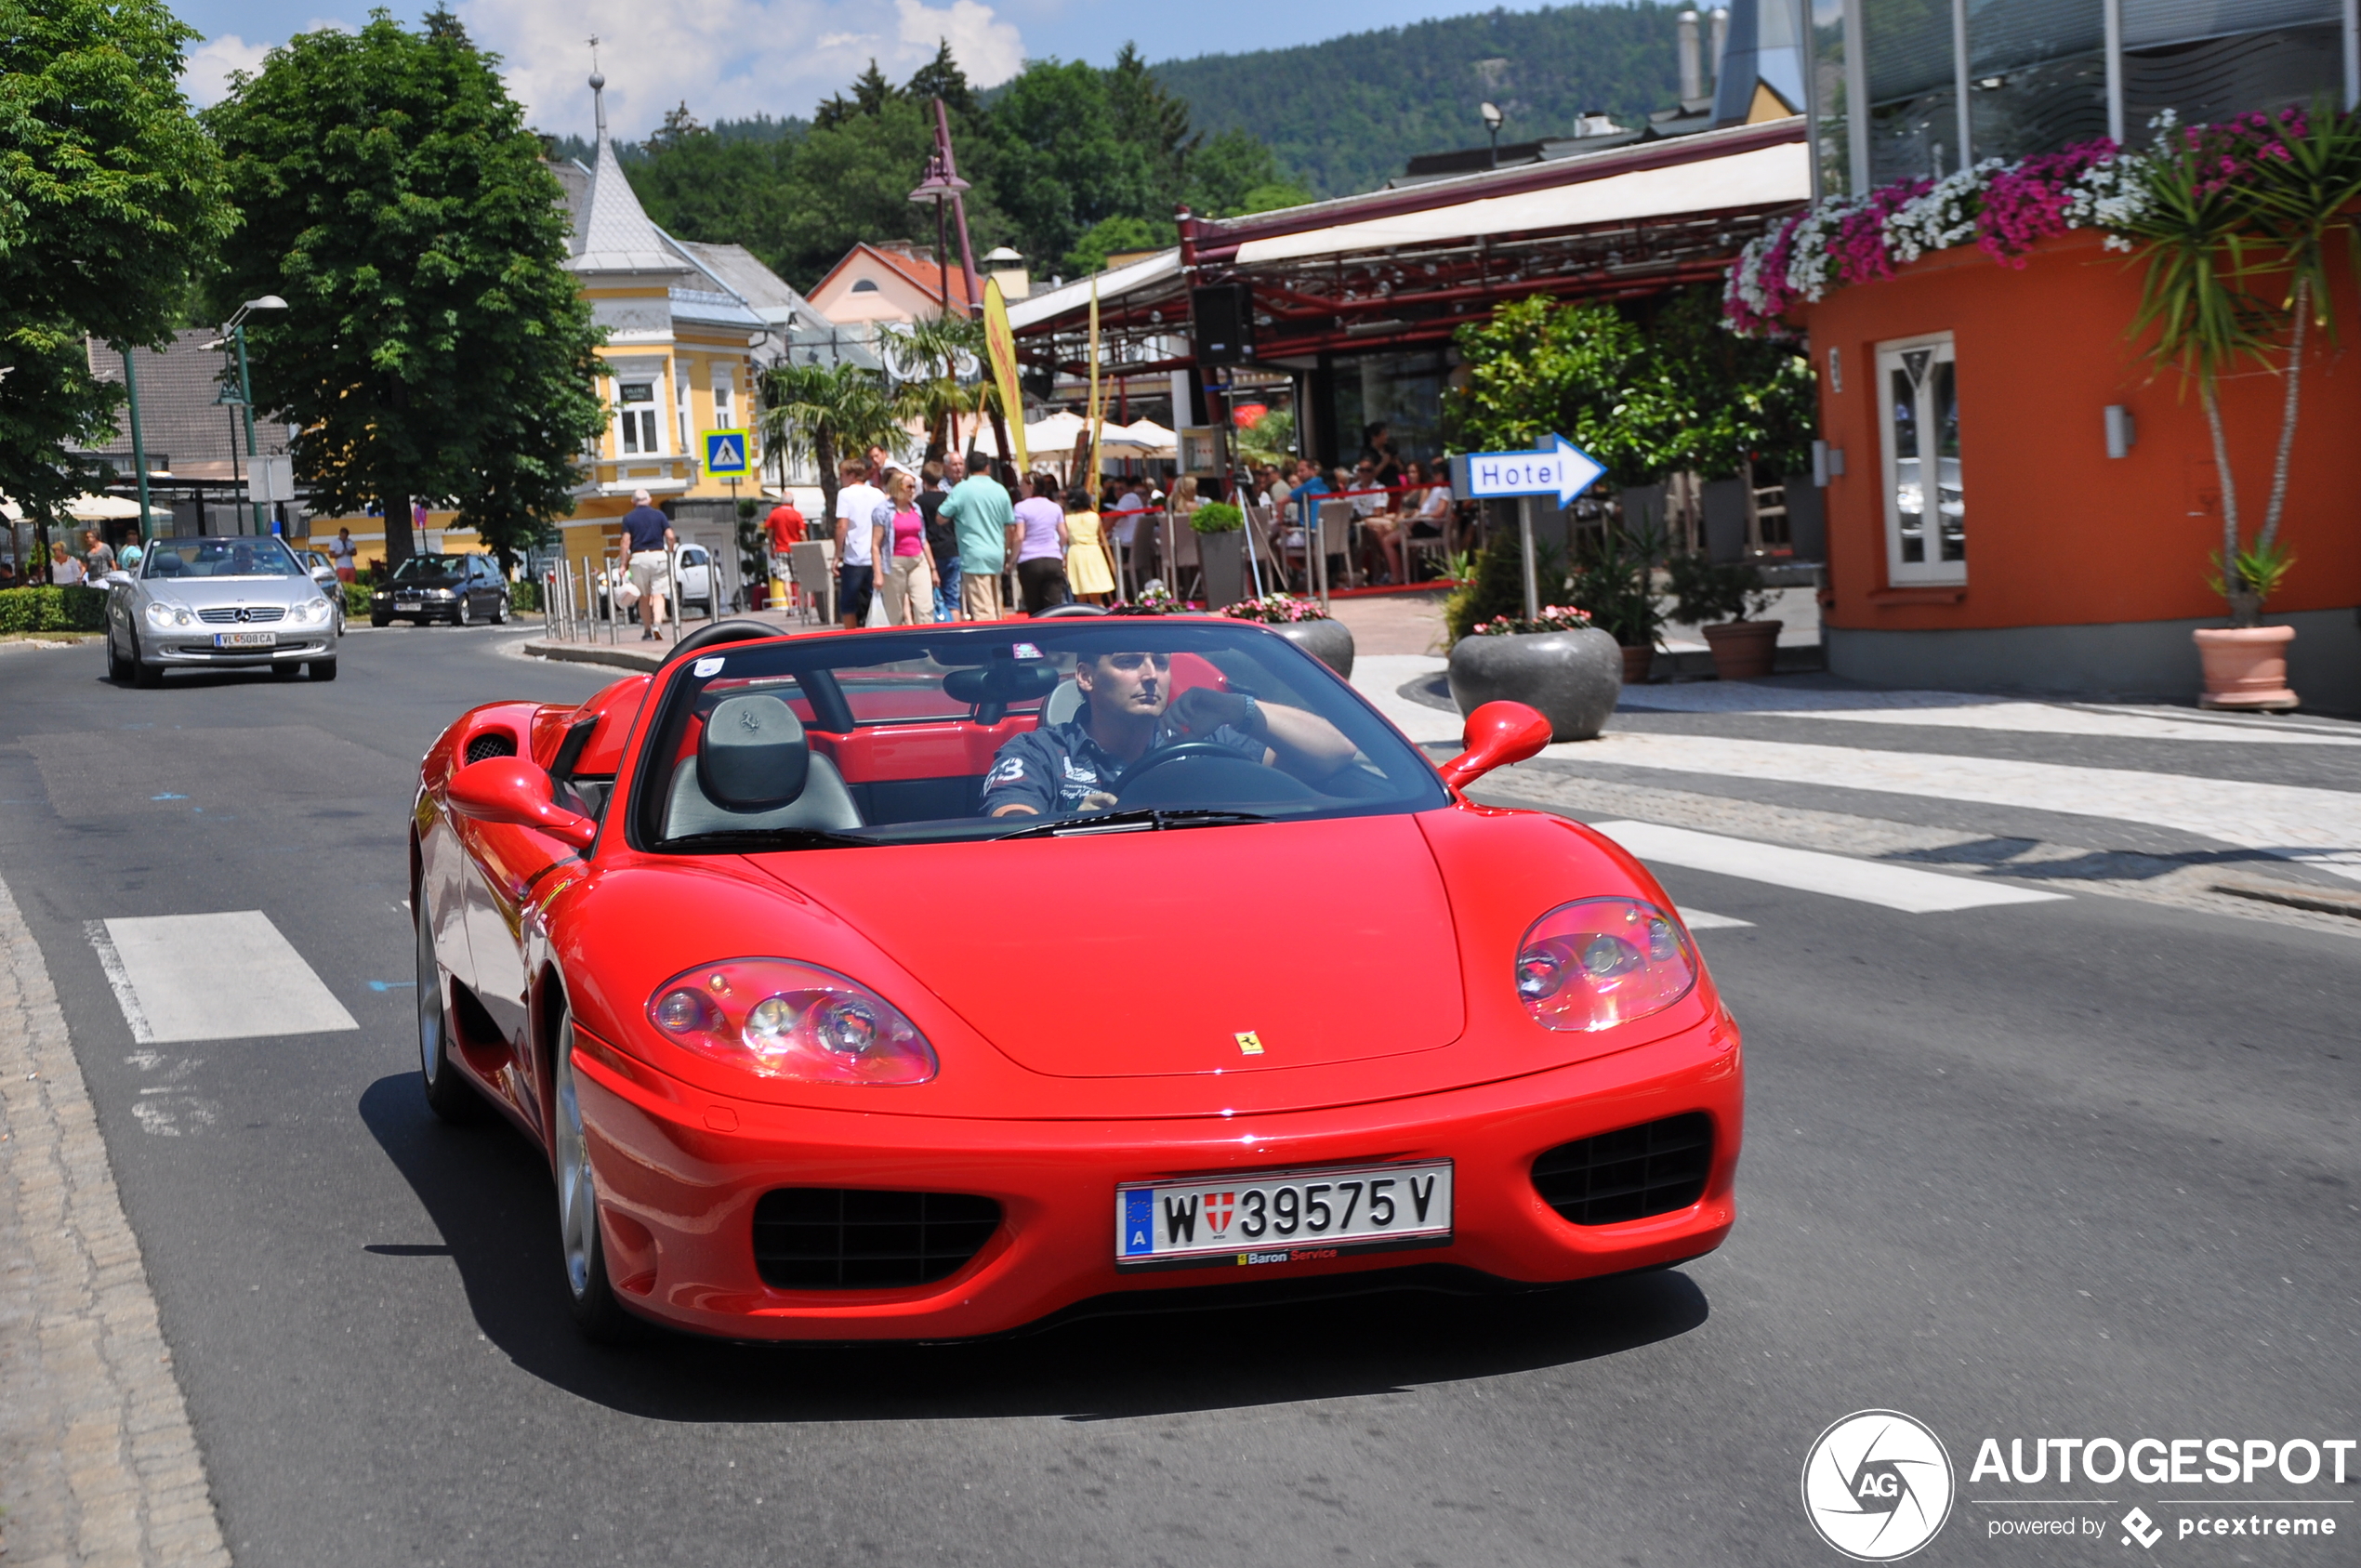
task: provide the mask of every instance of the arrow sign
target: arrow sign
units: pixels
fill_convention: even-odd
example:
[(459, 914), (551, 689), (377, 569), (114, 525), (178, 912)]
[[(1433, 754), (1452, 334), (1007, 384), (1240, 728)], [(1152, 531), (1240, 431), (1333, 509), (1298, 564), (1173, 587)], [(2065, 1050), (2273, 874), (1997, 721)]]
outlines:
[(1463, 498), (1502, 497), (1554, 494), (1562, 509), (1605, 473), (1606, 467), (1560, 435), (1552, 434), (1543, 447), (1531, 451), (1473, 453), (1453, 457), (1455, 488)]
[(705, 468), (709, 475), (719, 478), (741, 478), (749, 474), (748, 451), (748, 432), (743, 429), (726, 429), (705, 432), (706, 457)]

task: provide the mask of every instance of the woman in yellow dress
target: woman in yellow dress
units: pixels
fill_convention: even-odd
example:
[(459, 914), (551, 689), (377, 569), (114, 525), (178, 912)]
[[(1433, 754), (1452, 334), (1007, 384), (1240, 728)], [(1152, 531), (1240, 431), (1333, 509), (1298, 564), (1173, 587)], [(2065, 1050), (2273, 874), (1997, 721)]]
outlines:
[(1078, 600), (1086, 603), (1105, 604), (1115, 589), (1115, 578), (1101, 535), (1101, 520), (1086, 489), (1076, 487), (1067, 493), (1065, 521), (1069, 541), (1066, 562), (1070, 589)]

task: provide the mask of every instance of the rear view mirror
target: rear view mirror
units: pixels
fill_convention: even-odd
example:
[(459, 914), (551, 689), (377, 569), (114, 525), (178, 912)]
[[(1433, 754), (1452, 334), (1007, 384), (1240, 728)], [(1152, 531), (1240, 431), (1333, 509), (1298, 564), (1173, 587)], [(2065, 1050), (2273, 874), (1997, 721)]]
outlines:
[(1489, 771), (1536, 756), (1553, 739), (1550, 720), (1532, 707), (1516, 702), (1496, 701), (1480, 705), (1466, 717), (1463, 733), (1463, 754), (1442, 766), (1443, 780), (1454, 790), (1462, 790)]
[(547, 771), (519, 758), (489, 758), (455, 770), (444, 789), (451, 810), (472, 821), (534, 828), (560, 839), (578, 851), (587, 850), (596, 838), (598, 826), (591, 819), (554, 804), (552, 781)]

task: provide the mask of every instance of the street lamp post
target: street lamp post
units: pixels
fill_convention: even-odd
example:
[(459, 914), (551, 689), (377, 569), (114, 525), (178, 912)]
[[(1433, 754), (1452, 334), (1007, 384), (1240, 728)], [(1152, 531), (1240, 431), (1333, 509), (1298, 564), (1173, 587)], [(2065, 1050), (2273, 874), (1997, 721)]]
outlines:
[(1490, 140), (1490, 167), (1497, 168), (1497, 140), (1505, 117), (1503, 112), (1496, 104), (1485, 100), (1480, 106), (1480, 112), (1488, 132)]
[(932, 202), (936, 210), (938, 237), (937, 246), (942, 304), (945, 315), (952, 310), (948, 283), (947, 216), (946, 202), (969, 189), (969, 183), (949, 171), (941, 153), (939, 150), (930, 156), (921, 183), (909, 195), (913, 203)]
[(288, 308), (286, 301), (274, 295), (267, 295), (244, 303), (223, 329), (225, 336), (235, 348), (239, 378), (239, 401), (243, 411), (246, 455), (246, 489), (255, 534), (268, 533), (263, 513), (263, 503), (253, 498), (253, 475), (257, 447), (244, 324), (248, 314), (258, 310), (283, 310)]

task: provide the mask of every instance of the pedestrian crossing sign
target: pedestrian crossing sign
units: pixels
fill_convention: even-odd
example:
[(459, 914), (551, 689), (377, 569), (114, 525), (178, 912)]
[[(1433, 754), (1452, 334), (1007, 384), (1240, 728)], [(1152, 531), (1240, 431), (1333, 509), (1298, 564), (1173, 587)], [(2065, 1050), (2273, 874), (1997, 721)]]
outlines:
[(751, 474), (749, 432), (745, 429), (724, 429), (705, 432), (705, 468), (708, 475), (719, 478), (745, 478)]

